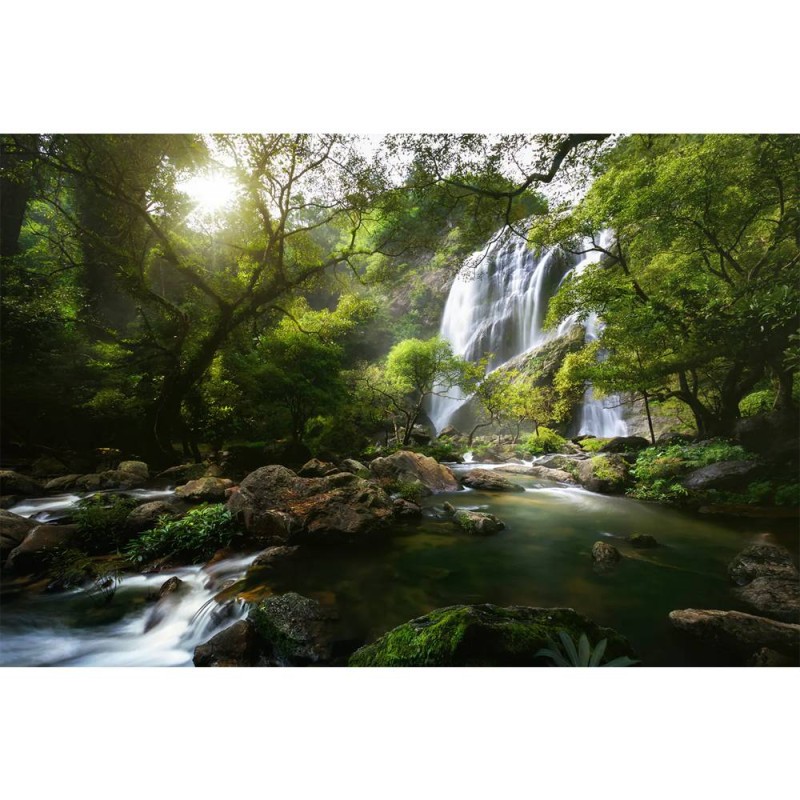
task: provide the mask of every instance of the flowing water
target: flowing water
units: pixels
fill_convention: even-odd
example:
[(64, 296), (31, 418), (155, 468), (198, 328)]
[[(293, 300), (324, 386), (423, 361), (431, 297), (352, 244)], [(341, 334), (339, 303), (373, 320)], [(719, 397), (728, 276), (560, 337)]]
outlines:
[[(627, 635), (647, 665), (674, 665), (704, 663), (670, 628), (666, 614), (681, 607), (740, 609), (727, 578), (726, 565), (739, 549), (756, 541), (778, 541), (792, 547), (792, 537), (745, 520), (740, 527), (695, 517), (666, 508), (617, 497), (610, 497), (514, 474), (511, 479), (528, 487), (524, 493), (496, 494), (469, 490), (426, 498), (424, 520), (398, 526), (392, 537), (376, 549), (330, 548), (304, 559), (300, 568), (265, 579), (254, 572), (239, 585), (250, 599), (263, 594), (295, 591), (337, 608), (343, 639), (368, 642), (395, 626), (439, 607), (460, 603), (570, 607)], [(134, 575), (124, 578), (110, 600), (79, 590), (57, 593), (27, 593), (4, 597), (0, 609), (0, 665), (190, 665), (194, 647), (245, 614), (246, 605), (235, 601), (219, 605), (214, 597), (234, 579), (244, 576), (255, 554), (244, 554), (208, 567), (189, 567), (156, 575)], [(456, 506), (495, 512), (507, 525), (506, 530), (489, 538), (467, 536), (436, 513), (446, 499)], [(593, 542), (602, 539), (617, 546), (625, 558), (609, 573), (595, 572), (590, 554)], [(157, 603), (154, 599), (161, 584), (175, 574), (187, 584), (187, 592)], [(634, 533), (652, 534), (663, 546), (650, 550), (634, 550), (624, 538)]]
[[(558, 248), (549, 248), (537, 253), (520, 237), (512, 234), (495, 238), (485, 249), (474, 254), (467, 260), (454, 281), (447, 299), (440, 328), (440, 335), (450, 343), (454, 352), (470, 361), (477, 361), (490, 353), (489, 369), (495, 369), (512, 359), (568, 332), (577, 322), (574, 316), (566, 318), (555, 330), (544, 330), (543, 325), (549, 303), (566, 276), (571, 273), (579, 274), (590, 264), (598, 260), (598, 254), (571, 255)], [(596, 399), (588, 386), (581, 411), (580, 432), (603, 436), (625, 435), (627, 430), (617, 398)], [(437, 432), (443, 429), (468, 399), (461, 391), (454, 389), (430, 399), (428, 414)], [(599, 329), (596, 316), (591, 315), (585, 324), (587, 339), (597, 338)], [(603, 232), (599, 238), (600, 247), (608, 248), (612, 240), (611, 232)], [(582, 249), (589, 249), (588, 240)]]

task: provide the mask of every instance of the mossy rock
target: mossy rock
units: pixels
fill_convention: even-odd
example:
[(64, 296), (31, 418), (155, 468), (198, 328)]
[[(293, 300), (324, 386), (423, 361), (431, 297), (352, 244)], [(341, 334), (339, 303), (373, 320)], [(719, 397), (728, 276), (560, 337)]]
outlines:
[(625, 655), (632, 658), (636, 656), (627, 640), (612, 629), (601, 627), (571, 609), (563, 608), (502, 607), (484, 604), (453, 606), (435, 610), (429, 614), (406, 623), (385, 634), (375, 642), (356, 651), (349, 660), (350, 666), (548, 666), (549, 660), (535, 657), (539, 649), (549, 646), (550, 640), (557, 640), (558, 632), (563, 630), (576, 641), (585, 632), (593, 646), (604, 638), (608, 640), (606, 661)]

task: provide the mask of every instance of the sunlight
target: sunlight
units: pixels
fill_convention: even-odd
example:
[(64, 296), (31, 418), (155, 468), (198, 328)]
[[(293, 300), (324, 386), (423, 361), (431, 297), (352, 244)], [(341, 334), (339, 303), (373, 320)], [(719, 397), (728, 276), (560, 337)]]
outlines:
[(194, 204), (193, 213), (202, 216), (213, 216), (226, 209), (230, 206), (237, 192), (237, 186), (234, 180), (224, 172), (217, 169), (197, 174), (178, 184), (178, 190), (187, 195)]

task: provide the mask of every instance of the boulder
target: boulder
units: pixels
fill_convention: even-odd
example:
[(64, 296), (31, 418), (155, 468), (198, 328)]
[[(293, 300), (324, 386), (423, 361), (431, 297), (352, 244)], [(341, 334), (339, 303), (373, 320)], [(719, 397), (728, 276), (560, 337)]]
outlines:
[(797, 461), (800, 451), (798, 436), (800, 432), (800, 421), (796, 413), (777, 410), (739, 419), (735, 425), (734, 436), (746, 449), (758, 454), (771, 461)]
[(5, 565), (8, 570), (20, 574), (32, 574), (46, 567), (48, 562), (56, 550), (67, 547), (72, 543), (76, 536), (78, 525), (38, 525), (31, 530), (20, 544), (10, 552)]
[(800, 625), (781, 622), (736, 611), (685, 609), (670, 612), (669, 619), (672, 625), (678, 630), (701, 640), (705, 644), (728, 651), (746, 658), (763, 647), (791, 656), (796, 660), (800, 649)]
[(682, 484), (685, 488), (695, 491), (720, 490), (737, 491), (745, 488), (751, 482), (763, 474), (763, 467), (760, 463), (753, 461), (722, 461), (702, 467), (690, 473), (683, 479)]
[(36, 526), (35, 522), (4, 509), (0, 509), (0, 563), (4, 562), (6, 557), (11, 551), (22, 543), (30, 531)]
[(59, 459), (52, 456), (45, 455), (36, 459), (31, 466), (31, 473), (36, 478), (47, 478), (55, 476), (61, 476), (69, 471), (65, 463)]
[(452, 518), (455, 523), (467, 533), (475, 535), (492, 535), (504, 529), (506, 525), (499, 518), (492, 514), (461, 509), (457, 509), (450, 504), (446, 502), (444, 506), (445, 513)]
[(268, 597), (250, 610), (248, 618), (253, 624), (269, 662), (282, 666), (293, 666), (329, 663), (334, 651), (336, 612), (322, 606), (314, 600), (290, 591), (290, 593)]
[(525, 490), (523, 486), (512, 482), (490, 470), (478, 469), (473, 469), (466, 474), (462, 480), (464, 485), (477, 490), (496, 492), (524, 492)]
[(543, 456), (535, 460), (535, 466), (552, 469), (563, 470), (568, 470), (574, 467), (577, 461), (584, 460), (588, 457), (584, 452), (580, 455), (576, 456), (569, 456), (561, 454), (552, 454)]
[(254, 666), (258, 664), (261, 652), (261, 643), (254, 624), (248, 620), (239, 620), (215, 635), (207, 642), (195, 648), (193, 662), (196, 667), (241, 667)]
[(758, 578), (771, 577), (798, 579), (798, 570), (788, 550), (780, 546), (768, 544), (754, 544), (745, 548), (735, 556), (728, 566), (728, 573), (732, 582), (740, 587)]
[(556, 469), (535, 465), (529, 468), (528, 474), (534, 477), (559, 483), (576, 484), (577, 482), (572, 473), (560, 469)]
[(42, 495), (44, 488), (40, 482), (18, 472), (11, 470), (0, 470), (0, 494), (6, 495), (29, 496)]
[(203, 477), (189, 482), (175, 490), (176, 496), (189, 502), (201, 503), (206, 502), (216, 503), (225, 501), (227, 489), (233, 486), (232, 480), (214, 477)]
[(200, 463), (187, 463), (168, 468), (157, 474), (156, 479), (159, 485), (170, 486), (180, 485), (190, 481), (200, 479), (206, 475), (207, 465)]
[(11, 495), (5, 494), (0, 496), (0, 509), (8, 509), (18, 504), (20, 500), (20, 497), (16, 495)]
[(757, 577), (745, 586), (737, 589), (736, 594), (745, 603), (756, 611), (765, 616), (787, 622), (800, 622), (800, 581), (797, 577), (791, 578), (784, 578), (772, 576)]
[(400, 482), (412, 482), (417, 481), (430, 493), (457, 491), (461, 487), (450, 469), (440, 464), (432, 458), (409, 451), (399, 451), (389, 456), (375, 459), (370, 464), (370, 470), (376, 478)]
[(658, 547), (659, 543), (652, 535), (644, 534), (634, 534), (626, 538), (634, 548), (641, 549), (648, 549)]
[(125, 521), (125, 533), (131, 537), (155, 527), (161, 517), (166, 516), (174, 519), (180, 517), (181, 513), (175, 506), (163, 501), (151, 501), (136, 507), (130, 512)]
[(422, 508), (417, 504), (401, 498), (397, 498), (392, 501), (393, 510), (395, 517), (404, 519), (413, 518), (418, 518), (422, 516)]
[(549, 647), (552, 640), (558, 641), (558, 633), (564, 631), (576, 641), (585, 633), (593, 647), (603, 639), (607, 639), (606, 661), (622, 656), (636, 657), (629, 643), (613, 629), (603, 628), (571, 609), (562, 608), (501, 607), (485, 604), (481, 605), (461, 605), (442, 608), (397, 627), (374, 642), (356, 651), (348, 661), (351, 666), (546, 666), (550, 662), (536, 655), (541, 648)]
[(289, 559), (296, 559), (301, 548), (297, 546), (274, 546), (266, 549), (260, 553), (253, 561), (251, 566), (256, 567), (272, 567), (285, 562)]
[(44, 488), (46, 492), (63, 492), (75, 488), (77, 482), (82, 476), (78, 474), (69, 474), (54, 478), (53, 478), (44, 484)]
[(160, 600), (168, 596), (179, 595), (188, 590), (187, 584), (182, 580), (176, 576), (171, 577), (161, 585), (158, 596)]
[(338, 467), (334, 464), (329, 462), (325, 462), (315, 458), (308, 461), (297, 471), (297, 475), (301, 477), (322, 477), (336, 473), (340, 471)]
[(361, 477), (367, 477), (369, 473), (369, 469), (361, 462), (355, 459), (346, 459), (341, 462), (341, 470), (355, 474)]
[(458, 438), (464, 435), (456, 428), (452, 425), (448, 425), (438, 434), (438, 438)]
[(668, 431), (660, 434), (656, 439), (656, 445), (661, 446), (668, 446), (678, 444), (684, 444), (692, 441), (694, 437), (688, 434), (677, 432)]
[(598, 452), (607, 453), (627, 453), (633, 451), (644, 449), (650, 445), (647, 439), (640, 436), (621, 436), (612, 438), (603, 445)]
[(625, 460), (618, 454), (607, 454), (577, 462), (577, 481), (591, 491), (608, 494), (616, 494), (623, 493), (628, 482), (629, 466)]
[(786, 667), (793, 666), (794, 662), (792, 658), (765, 647), (757, 651), (748, 662), (746, 666), (761, 667)]
[(124, 461), (119, 464), (118, 469), (120, 472), (132, 474), (138, 476), (143, 482), (149, 480), (149, 466), (143, 461), (130, 460), (128, 461)]
[(615, 546), (603, 541), (596, 541), (592, 547), (591, 555), (593, 560), (598, 566), (605, 567), (610, 567), (616, 565), (621, 559), (621, 555)]
[(236, 492), (229, 497), (227, 507), (254, 540), (275, 544), (361, 542), (370, 540), (384, 533), (393, 515), (392, 503), (386, 492), (374, 484), (349, 473), (338, 473), (322, 478), (301, 478), (286, 467), (273, 465), (258, 469), (244, 479)]

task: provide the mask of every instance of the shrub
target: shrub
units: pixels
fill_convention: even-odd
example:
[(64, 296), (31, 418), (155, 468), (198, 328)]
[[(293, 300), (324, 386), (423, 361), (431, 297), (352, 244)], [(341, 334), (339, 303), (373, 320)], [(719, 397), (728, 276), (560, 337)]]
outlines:
[(421, 482), (417, 481), (402, 481), (396, 482), (392, 485), (392, 491), (396, 493), (403, 499), (414, 503), (419, 504), (422, 498), (426, 493), (425, 488)]
[(106, 552), (118, 549), (123, 542), (123, 527), (127, 517), (136, 504), (134, 500), (120, 495), (96, 494), (81, 500), (73, 515), (74, 522), (78, 525), (78, 541), (83, 548), (90, 552)]
[(753, 392), (742, 399), (739, 404), (739, 409), (742, 416), (745, 417), (753, 416), (760, 413), (771, 411), (775, 405), (776, 393), (772, 390), (767, 389)]
[(530, 434), (519, 447), (518, 451), (522, 455), (529, 457), (533, 457), (550, 453), (560, 452), (564, 447), (566, 443), (565, 439), (547, 427), (539, 426), (538, 433)]
[(48, 566), (48, 574), (52, 580), (48, 588), (60, 590), (83, 587), (88, 584), (87, 595), (110, 600), (117, 588), (123, 563), (119, 557), (100, 559), (93, 559), (84, 552), (75, 548), (59, 548), (51, 555)]
[(189, 511), (183, 518), (175, 520), (163, 516), (154, 529), (146, 532), (131, 542), (126, 551), (128, 558), (134, 562), (141, 562), (169, 556), (187, 559), (194, 563), (208, 559), (220, 548), (230, 545), (238, 531), (228, 510), (221, 504), (204, 504)]
[(584, 450), (591, 453), (596, 453), (611, 439), (605, 438), (591, 438), (582, 440), (579, 442), (579, 446)]

